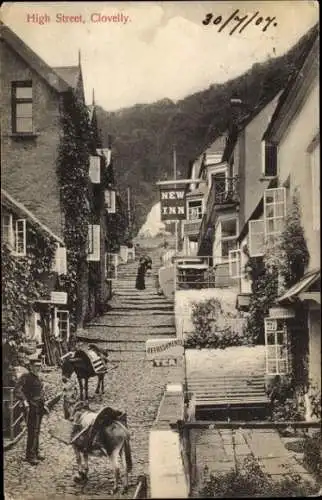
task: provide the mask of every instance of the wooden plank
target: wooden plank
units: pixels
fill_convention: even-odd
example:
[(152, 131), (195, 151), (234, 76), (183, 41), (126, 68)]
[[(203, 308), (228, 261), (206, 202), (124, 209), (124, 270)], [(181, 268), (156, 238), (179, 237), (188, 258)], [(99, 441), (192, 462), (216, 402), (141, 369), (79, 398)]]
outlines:
[(229, 393), (241, 393), (245, 394), (252, 393), (259, 393), (266, 394), (266, 392), (263, 387), (262, 389), (261, 387), (255, 388), (242, 387), (232, 388), (229, 387), (225, 388), (220, 388), (205, 386), (201, 387), (195, 388), (188, 387), (188, 392), (195, 393), (207, 392), (224, 394)]
[(260, 381), (264, 382), (265, 378), (263, 373), (263, 375), (249, 376), (243, 375), (245, 376), (239, 377), (234, 376), (230, 377), (201, 376), (195, 375), (197, 376), (188, 375), (188, 382), (200, 382), (207, 382), (211, 381), (220, 383), (224, 383), (229, 382), (238, 383), (242, 381), (244, 382), (255, 383), (259, 381)]
[(251, 391), (238, 389), (236, 390), (228, 390), (230, 389), (225, 390), (221, 390), (202, 388), (204, 389), (200, 389), (193, 391), (189, 391), (196, 395), (197, 394), (201, 394), (205, 393), (210, 394), (219, 394), (223, 395), (230, 394), (241, 394), (245, 395), (252, 394), (261, 394), (266, 395), (265, 391), (258, 389), (260, 390), (255, 390)]
[(171, 425), (172, 428), (183, 427), (181, 428), (196, 429), (207, 429), (211, 430), (218, 429), (237, 429), (241, 428), (248, 429), (252, 429), (256, 428), (263, 429), (283, 429), (288, 427), (297, 428), (314, 428), (321, 429), (321, 421), (286, 421), (282, 422), (262, 421), (233, 421), (229, 422), (221, 421), (197, 420), (193, 422), (187, 422), (179, 421), (176, 423)]

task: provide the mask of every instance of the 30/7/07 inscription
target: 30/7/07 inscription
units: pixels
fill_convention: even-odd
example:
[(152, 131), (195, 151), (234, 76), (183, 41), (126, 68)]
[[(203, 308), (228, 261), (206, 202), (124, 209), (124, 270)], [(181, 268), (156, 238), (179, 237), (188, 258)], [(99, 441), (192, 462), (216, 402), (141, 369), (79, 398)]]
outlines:
[(211, 13), (206, 14), (202, 24), (206, 26), (211, 25), (215, 25), (219, 26), (218, 33), (224, 30), (228, 25), (235, 26), (231, 30), (229, 34), (231, 35), (239, 28), (239, 33), (241, 33), (252, 23), (256, 26), (261, 27), (264, 33), (270, 26), (277, 27), (276, 17), (269, 17), (269, 16), (265, 18), (260, 15), (259, 10), (252, 15), (247, 14), (243, 16), (239, 14), (239, 9), (236, 9), (226, 20), (223, 16), (219, 15), (215, 17), (215, 15)]

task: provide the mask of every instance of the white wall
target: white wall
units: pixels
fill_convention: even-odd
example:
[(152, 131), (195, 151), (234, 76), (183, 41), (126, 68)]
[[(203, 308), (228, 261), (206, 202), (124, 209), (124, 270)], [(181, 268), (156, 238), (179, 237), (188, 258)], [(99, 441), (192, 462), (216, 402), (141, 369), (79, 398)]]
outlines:
[(317, 79), (303, 107), (298, 113), (289, 126), (286, 134), (283, 138), (279, 145), (278, 152), (278, 171), (280, 186), (290, 177), (290, 193), (294, 192), (295, 188), (299, 192), (300, 198), (302, 217), (302, 223), (304, 230), (310, 256), (309, 270), (320, 266), (320, 232), (313, 229), (312, 178), (311, 177), (310, 158), (307, 149), (316, 135), (319, 131), (319, 85)]

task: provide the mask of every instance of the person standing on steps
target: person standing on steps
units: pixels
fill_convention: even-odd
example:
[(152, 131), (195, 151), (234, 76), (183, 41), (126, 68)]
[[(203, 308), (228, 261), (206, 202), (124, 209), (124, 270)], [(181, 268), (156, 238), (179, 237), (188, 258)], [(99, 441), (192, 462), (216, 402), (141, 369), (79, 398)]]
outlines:
[(45, 403), (43, 388), (43, 385), (39, 377), (39, 372), (40, 362), (36, 353), (28, 356), (27, 367), (28, 371), (20, 376), (16, 384), (15, 391), (16, 398), (23, 402), (26, 416), (27, 430), (27, 441), (25, 461), (34, 466), (36, 465), (45, 458), (39, 452), (39, 439), (42, 417), (50, 412)]
[(148, 269), (152, 270), (152, 260), (150, 257), (146, 256), (145, 257), (141, 257), (139, 261), (139, 265), (137, 273), (136, 282), (136, 289), (140, 290), (144, 290), (145, 288), (145, 276), (146, 272)]

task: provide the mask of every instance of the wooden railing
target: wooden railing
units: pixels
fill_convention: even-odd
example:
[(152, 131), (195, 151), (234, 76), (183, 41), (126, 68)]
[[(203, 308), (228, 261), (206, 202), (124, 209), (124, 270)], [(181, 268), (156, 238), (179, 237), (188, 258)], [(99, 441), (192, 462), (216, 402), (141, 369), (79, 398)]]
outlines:
[[(205, 213), (202, 220), (199, 233), (198, 241), (199, 247), (206, 236), (207, 239), (207, 232), (211, 237), (211, 231), (208, 231), (209, 223), (211, 219), (214, 207), (222, 207), (226, 205), (235, 204), (239, 204), (239, 194), (238, 190), (239, 180), (239, 176), (235, 176), (220, 180), (213, 179), (207, 201)], [(212, 224), (213, 228), (214, 224)]]
[(135, 499), (146, 499), (148, 494), (148, 484), (146, 475), (140, 475), (138, 478), (136, 487), (134, 495), (132, 498)]
[(4, 437), (10, 438), (10, 442), (16, 439), (23, 433), (25, 428), (24, 421), (24, 414), (21, 402), (16, 400), (14, 396), (14, 387), (3, 387), (3, 431)]

